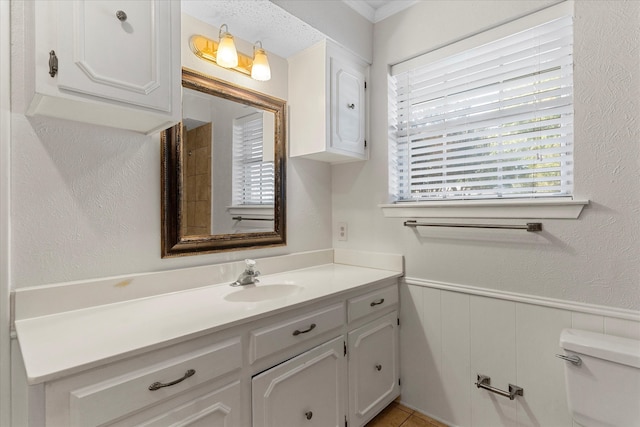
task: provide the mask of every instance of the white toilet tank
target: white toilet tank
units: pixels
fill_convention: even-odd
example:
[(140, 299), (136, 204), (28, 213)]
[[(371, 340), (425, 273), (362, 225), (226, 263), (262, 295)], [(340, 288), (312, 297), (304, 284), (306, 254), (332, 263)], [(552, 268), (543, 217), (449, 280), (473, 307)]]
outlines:
[(582, 363), (579, 365), (565, 361), (565, 376), (568, 405), (574, 421), (581, 425), (591, 427), (640, 427), (640, 341), (608, 335), (572, 329), (563, 329), (560, 338), (560, 345), (565, 351), (567, 357), (578, 356)]

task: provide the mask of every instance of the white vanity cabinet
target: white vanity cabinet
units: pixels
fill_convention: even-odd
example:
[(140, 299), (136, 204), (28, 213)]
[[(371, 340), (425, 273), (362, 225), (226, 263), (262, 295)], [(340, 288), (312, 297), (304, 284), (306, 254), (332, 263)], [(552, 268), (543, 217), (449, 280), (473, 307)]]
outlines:
[(313, 426), (322, 427), (341, 427), (345, 425), (346, 417), (346, 397), (347, 367), (343, 335), (332, 340), (270, 369), (252, 378), (252, 399), (253, 427)]
[(74, 0), (38, 2), (24, 6), (33, 26), (34, 41), (31, 103), (26, 115), (39, 115), (66, 119), (150, 133), (167, 128), (181, 120), (180, 33), (180, 2), (160, 0), (139, 1), (115, 0)]
[[(227, 285), (198, 288), (188, 291), (60, 313), (48, 321), (40, 317), (16, 322), (16, 328), (26, 366), (26, 379), (32, 386), (26, 399), (30, 417), (23, 425), (31, 427), (86, 426), (148, 426), (193, 425), (248, 427), (318, 426), (362, 426), (399, 395), (397, 314), (399, 299), (397, 276), (351, 267), (322, 265), (314, 270), (324, 278), (306, 289), (299, 285), (298, 293), (263, 302), (255, 301), (255, 288), (232, 288)], [(330, 281), (349, 274), (354, 279), (368, 273), (380, 278), (362, 282), (353, 289), (345, 289)], [(213, 327), (203, 327), (207, 319), (223, 312), (226, 320)], [(189, 321), (198, 320), (186, 333), (175, 333), (176, 328)], [(128, 319), (126, 330), (111, 327), (122, 318)], [(165, 330), (173, 335), (153, 343), (147, 337), (166, 334)], [(247, 291), (247, 302), (227, 298)], [(53, 344), (45, 339), (56, 333), (62, 337)], [(142, 315), (159, 312), (164, 314), (150, 319)], [(42, 330), (54, 322), (59, 322), (57, 328)], [(96, 330), (95, 335), (82, 326), (88, 324)], [(321, 297), (304, 297), (305, 292), (316, 295), (325, 292)], [(298, 280), (303, 283), (305, 271), (300, 270)], [(242, 314), (256, 309), (248, 318)], [(38, 343), (28, 339), (38, 337)]]
[(366, 83), (369, 68), (366, 63), (327, 39), (289, 58), (290, 153), (291, 157), (300, 156), (322, 161), (337, 163), (364, 160), (368, 159), (368, 150), (366, 145), (367, 121), (367, 108)]

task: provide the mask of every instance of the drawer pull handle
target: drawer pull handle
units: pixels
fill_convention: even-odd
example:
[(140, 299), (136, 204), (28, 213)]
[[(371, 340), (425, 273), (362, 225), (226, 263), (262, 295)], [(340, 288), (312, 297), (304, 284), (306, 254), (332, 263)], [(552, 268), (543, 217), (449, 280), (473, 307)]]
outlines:
[(297, 336), (301, 334), (307, 333), (315, 329), (316, 325), (317, 324), (313, 323), (309, 326), (309, 328), (305, 330), (296, 330), (293, 332), (293, 336)]
[(307, 420), (311, 420), (311, 419), (313, 415), (312, 411), (307, 411), (306, 413), (305, 411), (305, 416)]
[(197, 372), (193, 369), (190, 369), (185, 372), (184, 376), (178, 379), (168, 383), (155, 382), (153, 383), (149, 386), (149, 390), (153, 391), (165, 387), (173, 386), (173, 385), (177, 384), (194, 375)]
[(377, 305), (383, 304), (385, 300), (383, 299), (385, 298), (380, 298), (382, 299), (376, 300), (370, 303), (370, 306), (373, 307)]
[(382, 365), (378, 364), (377, 365), (376, 363), (375, 368), (377, 371), (381, 371), (382, 369)]

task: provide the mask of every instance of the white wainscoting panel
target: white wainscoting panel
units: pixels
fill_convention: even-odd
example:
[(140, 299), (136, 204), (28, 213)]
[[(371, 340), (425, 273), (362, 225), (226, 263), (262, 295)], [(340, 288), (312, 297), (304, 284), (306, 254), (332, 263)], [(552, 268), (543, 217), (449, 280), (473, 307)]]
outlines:
[[(471, 296), (470, 300), (471, 344), (471, 375), (469, 379), (470, 384), (476, 383), (476, 373), (491, 376), (491, 386), (507, 390), (509, 383), (517, 384), (515, 352), (515, 302), (505, 301), (485, 297)], [(516, 425), (516, 402), (482, 389), (478, 389), (474, 384), (475, 389), (471, 394), (471, 408), (473, 425), (494, 426)]]
[(423, 326), (424, 322), (423, 315), (423, 293), (424, 288), (416, 286), (400, 286), (400, 341), (401, 345), (400, 360), (401, 378), (402, 382), (401, 387), (404, 403), (411, 407), (424, 409), (423, 403), (426, 396), (424, 389), (426, 382), (426, 369), (423, 363), (427, 349), (427, 338)]
[(605, 317), (604, 320), (604, 334), (614, 335), (637, 340), (640, 340), (640, 323), (628, 320)]
[(594, 332), (600, 333), (604, 333), (604, 317), (599, 315), (584, 313), (580, 313), (572, 312), (572, 328), (577, 329)]
[[(638, 339), (640, 335), (640, 312), (543, 298), (458, 285), (424, 281), (407, 277), (400, 287), (401, 307), (400, 345), (401, 349), (401, 399), (403, 403), (451, 426), (470, 427), (538, 427), (542, 426), (569, 427), (573, 425), (567, 406), (564, 379), (564, 364), (554, 354), (563, 352), (559, 346), (559, 336), (563, 328), (573, 328)], [(475, 387), (477, 373), (491, 376), (491, 386), (507, 390), (509, 382), (524, 388), (524, 396), (512, 400)]]
[(532, 427), (547, 426), (571, 426), (571, 418), (567, 410), (567, 403), (564, 382), (564, 362), (554, 355), (562, 352), (558, 340), (560, 330), (571, 327), (571, 313), (563, 310), (519, 303), (516, 307), (516, 339), (517, 385), (525, 388), (523, 397), (516, 397), (518, 426), (528, 426)]
[(453, 292), (441, 291), (442, 319), (442, 359), (441, 366), (443, 382), (442, 394), (445, 399), (441, 406), (442, 418), (448, 420), (453, 424), (462, 426), (471, 425), (471, 396), (472, 390), (469, 386), (469, 378), (475, 374), (471, 372), (470, 335), (470, 299), (469, 295)]

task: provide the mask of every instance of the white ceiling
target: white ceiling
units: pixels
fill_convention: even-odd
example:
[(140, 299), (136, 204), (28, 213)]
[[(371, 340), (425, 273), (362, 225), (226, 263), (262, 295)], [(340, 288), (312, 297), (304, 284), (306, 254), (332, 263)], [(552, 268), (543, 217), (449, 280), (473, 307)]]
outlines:
[[(266, 50), (284, 58), (288, 57), (326, 38), (322, 33), (268, 0), (182, 0), (182, 11), (217, 28), (226, 23), (230, 33), (239, 38), (252, 43), (260, 40)], [(418, 0), (341, 0), (373, 23), (377, 22), (414, 4)], [(217, 34), (204, 35), (217, 40)], [(242, 52), (248, 54), (252, 52)]]
[(418, 0), (341, 0), (359, 13), (373, 23), (378, 22), (409, 7), (418, 2)]
[[(236, 37), (252, 43), (261, 41), (266, 51), (272, 52), (281, 57), (286, 58), (326, 38), (322, 33), (268, 0), (215, 0), (211, 1), (193, 0), (182, 0), (182, 11), (217, 28), (223, 24), (227, 24), (229, 32)], [(218, 34), (204, 35), (217, 41)]]

